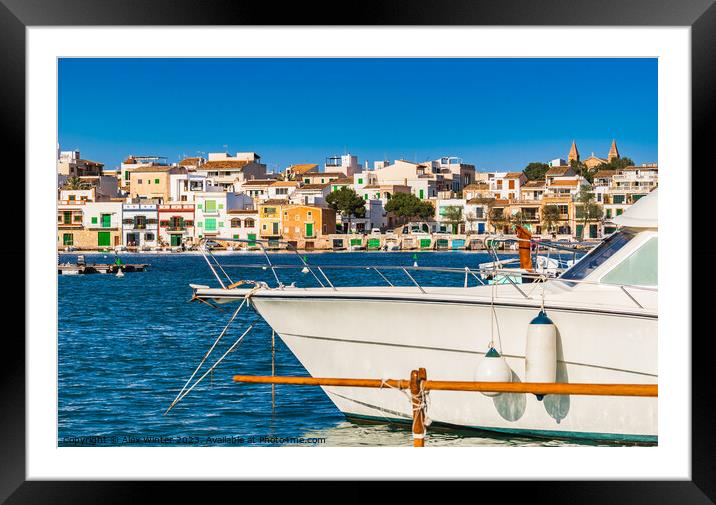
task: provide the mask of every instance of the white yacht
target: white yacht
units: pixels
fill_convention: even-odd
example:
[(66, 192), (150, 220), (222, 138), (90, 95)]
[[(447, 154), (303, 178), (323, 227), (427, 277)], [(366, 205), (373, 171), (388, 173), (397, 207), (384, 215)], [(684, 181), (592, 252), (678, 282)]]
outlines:
[[(343, 287), (328, 286), (313, 288), (257, 285), (254, 289), (217, 289), (194, 285), (196, 297), (218, 303), (240, 302), (248, 295), (251, 304), (277, 333), (313, 377), (408, 379), (411, 370), (424, 367), (430, 380), (472, 381), (489, 348), (494, 346), (510, 367), (512, 382), (524, 382), (527, 327), (543, 307), (556, 328), (556, 382), (579, 383), (655, 384), (658, 380), (657, 365), (658, 288), (657, 275), (658, 230), (656, 189), (613, 221), (621, 227), (557, 278), (526, 284), (479, 285), (472, 287), (422, 287), (413, 279), (413, 286)], [(548, 395), (540, 399), (531, 394), (504, 393), (493, 396), (472, 392), (431, 391), (426, 413), (435, 425), (546, 437), (648, 442), (657, 442), (657, 399), (640, 397)], [(396, 422), (412, 420), (411, 407), (403, 392), (387, 388), (322, 387), (327, 395), (348, 418)]]

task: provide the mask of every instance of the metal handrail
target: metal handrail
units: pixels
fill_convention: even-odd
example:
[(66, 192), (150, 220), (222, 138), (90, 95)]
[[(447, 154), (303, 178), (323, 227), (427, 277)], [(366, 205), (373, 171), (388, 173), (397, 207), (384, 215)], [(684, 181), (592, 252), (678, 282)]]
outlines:
[[(278, 275), (277, 270), (286, 269), (300, 269), (307, 268), (322, 288), (327, 287), (320, 279), (312, 269), (317, 269), (333, 291), (339, 290), (322, 269), (354, 269), (373, 270), (392, 287), (398, 287), (391, 283), (378, 269), (376, 265), (310, 265), (292, 244), (286, 241), (270, 239), (270, 243), (286, 243), (286, 249), (296, 254), (301, 262), (301, 265), (279, 264), (273, 264), (262, 242), (269, 242), (269, 239), (259, 239), (211, 238), (202, 240), (202, 245), (200, 249), (207, 263), (222, 287), (226, 289), (225, 285), (207, 257), (207, 253), (230, 282), (232, 282), (224, 268), (270, 268), (280, 289), (284, 286)], [(237, 264), (221, 265), (205, 244), (209, 241), (225, 241), (258, 244), (267, 260), (268, 265), (256, 264)], [(534, 299), (518, 286), (511, 277), (515, 275), (515, 271), (510, 269), (490, 268), (471, 269), (467, 267), (460, 268), (383, 265), (380, 270), (401, 270), (424, 295), (426, 292), (416, 279), (408, 271), (425, 271), (432, 272), (470, 274), (483, 285), (488, 284), (479, 276), (486, 274), (503, 274), (512, 287), (525, 299)], [(570, 284), (596, 285), (619, 289), (623, 292), (640, 308), (644, 308), (625, 288), (646, 291), (658, 292), (658, 288), (642, 286), (615, 284), (605, 284), (594, 281), (583, 280), (562, 280), (558, 278), (550, 278), (545, 275), (534, 272), (520, 272), (520, 276), (524, 278), (531, 278), (534, 282), (559, 281)], [(516, 241), (529, 241), (525, 239), (509, 239)]]

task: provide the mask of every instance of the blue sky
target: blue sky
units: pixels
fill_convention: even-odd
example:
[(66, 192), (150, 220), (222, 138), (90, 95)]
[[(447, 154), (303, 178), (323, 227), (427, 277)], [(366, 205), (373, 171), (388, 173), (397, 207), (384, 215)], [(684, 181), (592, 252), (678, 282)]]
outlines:
[(572, 140), (576, 140), (583, 159), (592, 153), (605, 158), (612, 138), (616, 139), (621, 153), (638, 163), (657, 162), (657, 59), (61, 59), (58, 64), (59, 140), (62, 150), (80, 149), (82, 157), (115, 167), (129, 154), (167, 156), (170, 163), (199, 152), (236, 151), (257, 151), (270, 169), (282, 169), (293, 163), (323, 163), (325, 156), (349, 152), (359, 156), (360, 161), (399, 158), (421, 161), (447, 155), (461, 157), (481, 170), (521, 170), (528, 163), (566, 157)]

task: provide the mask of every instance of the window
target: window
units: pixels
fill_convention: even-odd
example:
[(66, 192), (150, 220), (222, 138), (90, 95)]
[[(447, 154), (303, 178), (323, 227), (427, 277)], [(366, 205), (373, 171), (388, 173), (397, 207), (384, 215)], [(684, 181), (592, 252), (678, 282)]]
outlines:
[(625, 195), (613, 195), (613, 203), (616, 204), (623, 204), (625, 201)]
[(155, 237), (153, 233), (146, 233), (145, 238), (145, 240), (150, 241), (156, 240), (155, 239)]
[(72, 246), (73, 244), (73, 234), (71, 233), (67, 233), (63, 234), (63, 245), (68, 246)]
[(514, 189), (515, 187), (515, 181), (513, 180), (509, 180), (508, 183), (508, 188), (510, 189)]
[(362, 178), (358, 178), (358, 184), (363, 184), (363, 180)]
[(70, 201), (74, 201), (75, 199), (75, 195), (69, 195), (69, 199)]
[(205, 223), (205, 230), (208, 231), (214, 231), (217, 229), (216, 224), (216, 219), (214, 218), (206, 218)]
[(573, 266), (560, 276), (560, 279), (566, 280), (570, 279), (581, 280), (585, 278), (600, 266), (631, 240), (634, 236), (633, 232), (623, 230), (607, 238), (593, 250), (583, 257)]
[(216, 212), (216, 201), (214, 200), (206, 200), (205, 203), (205, 212)]
[(658, 270), (657, 266), (658, 252), (658, 237), (652, 237), (623, 261), (616, 266), (599, 280), (603, 283), (614, 284), (648, 286), (658, 286)]
[(73, 221), (76, 223), (81, 223), (82, 221), (82, 215), (80, 214), (75, 214), (73, 217)]
[(139, 178), (137, 182), (139, 182), (137, 183), (141, 185), (142, 184), (142, 180), (140, 179)]
[(254, 219), (248, 218), (244, 220), (244, 226), (247, 228), (253, 228), (255, 225)]
[[(234, 218), (230, 221), (232, 229), (233, 228), (240, 228), (241, 226), (241, 220), (238, 218)], [(233, 238), (237, 238), (239, 237), (235, 237)]]
[(159, 179), (154, 179), (154, 182), (155, 184), (159, 184)]
[(91, 224), (96, 224), (98, 223), (98, 219), (95, 215), (94, 217), (91, 217)]

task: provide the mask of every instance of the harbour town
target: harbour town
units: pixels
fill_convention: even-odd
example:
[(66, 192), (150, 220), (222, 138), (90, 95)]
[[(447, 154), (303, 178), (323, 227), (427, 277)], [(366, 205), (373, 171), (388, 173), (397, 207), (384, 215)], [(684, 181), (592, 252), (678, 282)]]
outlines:
[(658, 186), (658, 164), (651, 162), (636, 164), (630, 157), (621, 155), (614, 139), (603, 156), (581, 157), (576, 141), (566, 150), (567, 156), (498, 171), (484, 171), (455, 155), (426, 161), (388, 160), (361, 163), (356, 154), (328, 155), (322, 163), (298, 163), (271, 172), (256, 152), (215, 152), (171, 162), (164, 156), (130, 154), (115, 167), (82, 158), (79, 150), (57, 152), (57, 251), (178, 252), (195, 250), (202, 240), (215, 239), (214, 250), (258, 250), (257, 240), (265, 240), (269, 250), (292, 249), (314, 251), (480, 250), (488, 248), (491, 235), (513, 236), (516, 225), (525, 228), (533, 237), (568, 242), (598, 241), (617, 230), (612, 220)]
[(56, 242), (58, 297), (58, 444), (120, 446), (395, 446), (658, 445), (658, 163), (655, 60), (633, 59), (136, 59), (61, 59), (59, 133), (56, 143)]

